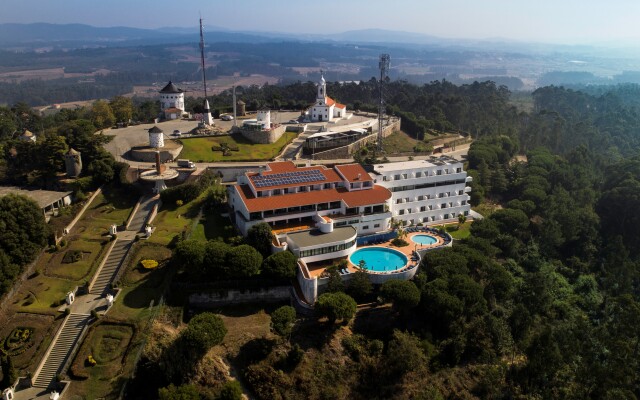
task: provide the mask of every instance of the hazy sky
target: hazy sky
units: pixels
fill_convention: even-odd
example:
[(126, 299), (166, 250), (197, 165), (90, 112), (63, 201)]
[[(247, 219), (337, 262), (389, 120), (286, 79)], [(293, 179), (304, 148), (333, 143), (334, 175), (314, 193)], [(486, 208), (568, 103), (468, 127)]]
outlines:
[(416, 32), (444, 37), (480, 39), (493, 38), (560, 43), (596, 43), (624, 41), (640, 41), (640, 1), (636, 0), (393, 0), (386, 1), (369, 0), (316, 1), (300, 0), (134, 0), (0, 0), (0, 23), (15, 22), (85, 23), (96, 26), (125, 26), (147, 28), (172, 26), (187, 27), (196, 25), (200, 12), (207, 26), (218, 26), (236, 30), (314, 33), (334, 33), (357, 29), (375, 28)]

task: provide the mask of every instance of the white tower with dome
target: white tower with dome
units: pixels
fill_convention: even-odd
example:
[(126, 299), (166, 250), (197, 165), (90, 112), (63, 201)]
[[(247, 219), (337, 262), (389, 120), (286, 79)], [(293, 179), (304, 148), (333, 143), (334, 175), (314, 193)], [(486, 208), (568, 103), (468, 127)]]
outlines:
[(317, 85), (317, 95), (316, 100), (309, 113), (309, 119), (313, 122), (330, 122), (336, 119), (346, 118), (347, 112), (346, 105), (338, 103), (327, 95), (326, 90), (326, 82), (321, 71), (321, 78)]

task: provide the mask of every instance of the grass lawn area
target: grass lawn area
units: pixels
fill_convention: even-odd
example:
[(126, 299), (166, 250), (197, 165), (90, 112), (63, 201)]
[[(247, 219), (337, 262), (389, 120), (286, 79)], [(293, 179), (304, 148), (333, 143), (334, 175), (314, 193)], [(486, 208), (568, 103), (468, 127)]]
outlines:
[[(35, 368), (36, 364), (39, 363), (51, 340), (63, 320), (62, 316), (56, 317), (50, 315), (46, 315), (25, 313), (17, 313), (6, 322), (0, 331), (0, 339), (2, 342), (3, 351), (7, 352), (12, 358), (13, 363), (16, 369), (23, 373), (31, 367), (32, 372)], [(23, 329), (27, 328), (31, 331), (26, 340), (14, 336), (10, 341), (5, 340), (17, 332), (25, 330)]]
[[(102, 253), (104, 249), (101, 241), (79, 239), (71, 242), (67, 246), (53, 253), (44, 253), (38, 263), (38, 269), (44, 271), (46, 275), (75, 281), (79, 281), (90, 278), (104, 255)], [(81, 252), (81, 259), (77, 261), (69, 263), (64, 263), (65, 257), (74, 252)]]
[(78, 234), (84, 239), (105, 239), (109, 226), (113, 224), (120, 225), (127, 220), (139, 197), (136, 193), (131, 193), (123, 189), (108, 187), (97, 196), (86, 211), (82, 218), (76, 225), (71, 233)]
[(66, 293), (73, 289), (79, 283), (63, 279), (48, 277), (41, 274), (36, 277), (29, 279), (22, 284), (18, 292), (14, 297), (13, 306), (20, 312), (49, 313), (56, 313), (57, 307), (52, 307), (52, 303), (64, 300)]
[[(109, 312), (110, 317), (132, 321), (145, 319), (149, 313), (149, 306), (152, 299), (157, 305), (167, 283), (167, 276), (169, 272), (166, 262), (171, 258), (171, 251), (165, 247), (160, 245), (146, 242), (140, 242), (131, 250), (134, 252), (130, 258), (131, 262), (128, 266), (121, 282), (121, 290), (113, 307)], [(140, 266), (140, 260), (151, 259), (159, 262), (159, 266), (152, 270), (146, 270)]]
[(415, 139), (407, 134), (401, 131), (396, 131), (389, 136), (383, 139), (383, 143), (384, 149), (388, 155), (396, 153), (414, 152), (414, 147), (419, 141)]
[(215, 210), (208, 210), (203, 213), (202, 217), (194, 229), (191, 235), (191, 239), (202, 240), (202, 241), (215, 239), (219, 237), (225, 239), (229, 238), (236, 235), (235, 230), (228, 217), (223, 217)]
[(147, 241), (150, 243), (160, 244), (166, 246), (170, 244), (175, 237), (185, 231), (187, 232), (191, 230), (201, 208), (206, 192), (200, 197), (193, 201), (178, 207), (174, 205), (163, 205), (151, 224), (156, 228), (151, 236)]
[[(104, 321), (94, 326), (89, 332), (74, 360), (71, 373), (86, 377), (89, 379), (75, 381), (71, 386), (69, 396), (73, 398), (95, 399), (99, 398), (108, 399), (119, 399), (119, 393), (125, 378), (129, 376), (133, 367), (136, 351), (132, 351), (139, 345), (132, 326), (115, 322), (108, 322)], [(87, 362), (89, 354), (98, 362), (95, 366), (90, 366)]]
[(470, 236), (470, 228), (473, 221), (468, 221), (461, 225), (457, 224), (446, 225), (446, 231), (455, 239), (462, 239), (466, 238)]
[[(183, 149), (179, 157), (197, 162), (239, 161), (259, 161), (270, 160), (279, 154), (284, 148), (288, 144), (298, 135), (292, 132), (285, 132), (278, 141), (272, 144), (254, 144), (238, 134), (228, 136), (216, 137), (190, 138), (180, 139), (183, 145)], [(212, 151), (212, 146), (218, 146), (223, 143), (227, 144), (233, 147), (237, 147), (239, 151), (232, 151), (230, 156), (223, 156), (222, 151)]]

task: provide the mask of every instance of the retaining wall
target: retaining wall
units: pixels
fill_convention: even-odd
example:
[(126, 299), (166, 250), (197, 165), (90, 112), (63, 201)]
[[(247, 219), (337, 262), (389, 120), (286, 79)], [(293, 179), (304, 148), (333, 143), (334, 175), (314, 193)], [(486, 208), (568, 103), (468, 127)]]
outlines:
[(227, 305), (243, 303), (253, 303), (257, 302), (272, 303), (284, 301), (290, 299), (290, 286), (278, 286), (268, 288), (248, 290), (221, 290), (214, 292), (206, 292), (194, 293), (189, 295), (189, 305), (201, 308), (213, 307)]
[(258, 131), (239, 128), (237, 128), (241, 135), (247, 139), (254, 143), (261, 144), (271, 144), (276, 142), (284, 133), (286, 129), (286, 125), (281, 125), (269, 130)]

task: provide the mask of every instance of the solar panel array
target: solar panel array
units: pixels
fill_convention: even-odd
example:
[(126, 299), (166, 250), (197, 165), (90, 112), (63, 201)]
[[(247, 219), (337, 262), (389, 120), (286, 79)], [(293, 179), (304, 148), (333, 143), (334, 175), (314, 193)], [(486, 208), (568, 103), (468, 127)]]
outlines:
[(303, 171), (297, 171), (264, 175), (256, 175), (251, 177), (254, 185), (258, 188), (273, 186), (285, 185), (321, 181), (325, 180), (324, 174), (319, 170), (305, 170)]

